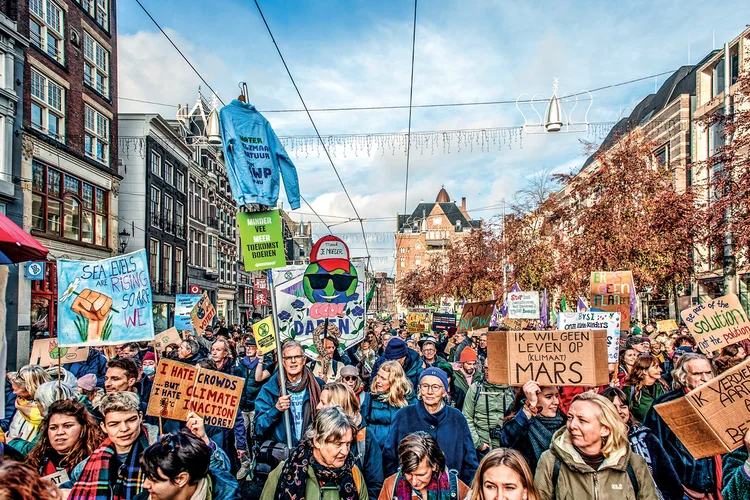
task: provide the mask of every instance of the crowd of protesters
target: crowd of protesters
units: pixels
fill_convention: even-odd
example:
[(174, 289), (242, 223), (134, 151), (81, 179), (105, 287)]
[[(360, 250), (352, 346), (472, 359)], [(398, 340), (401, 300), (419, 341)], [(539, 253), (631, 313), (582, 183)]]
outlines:
[[(750, 499), (750, 432), (738, 451), (695, 460), (653, 406), (676, 400), (716, 375), (742, 362), (749, 351), (744, 343), (728, 346), (710, 359), (696, 350), (693, 338), (685, 330), (659, 333), (652, 323), (622, 335), (619, 363), (610, 365), (611, 384), (592, 388), (544, 386), (532, 380), (517, 388), (488, 381), (488, 331), (471, 335), (451, 329), (424, 334), (408, 334), (404, 320), (369, 320), (367, 324), (363, 341), (345, 350), (334, 336), (323, 338), (327, 360), (309, 360), (301, 344), (288, 339), (279, 351), (260, 356), (251, 330), (219, 323), (200, 336), (186, 331), (181, 342), (154, 353), (153, 343), (129, 343), (112, 348), (91, 348), (85, 361), (47, 369), (31, 364), (6, 375), (5, 414), (0, 422), (0, 498), (38, 499), (66, 498), (189, 500), (251, 498), (267, 499), (396, 500), (599, 499)], [(190, 412), (185, 423), (146, 415), (158, 362), (162, 357), (243, 378), (244, 388), (232, 428), (207, 426), (200, 415)]]

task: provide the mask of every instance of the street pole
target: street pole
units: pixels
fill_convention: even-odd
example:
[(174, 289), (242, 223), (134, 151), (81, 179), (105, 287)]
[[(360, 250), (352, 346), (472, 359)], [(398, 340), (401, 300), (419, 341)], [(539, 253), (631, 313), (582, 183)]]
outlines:
[(503, 296), (504, 301), (508, 293), (506, 293), (507, 287), (507, 261), (506, 257), (507, 253), (505, 231), (505, 215), (506, 217), (505, 208), (505, 200), (506, 199), (502, 198), (502, 230), (503, 252)]
[[(280, 333), (277, 316), (277, 309), (275, 295), (275, 287), (272, 275), (272, 270), (267, 270), (267, 279), (270, 292), (272, 309), (271, 314), (275, 332), (276, 343), (276, 347), (278, 358), (278, 375), (280, 384), (281, 396), (287, 396), (285, 371), (283, 363), (282, 349), (280, 337)], [(290, 416), (289, 408), (283, 412), (287, 448), (287, 452), (291, 452), (292, 448)]]
[[(735, 258), (733, 254), (733, 235), (731, 229), (732, 208), (730, 204), (726, 209), (724, 218), (726, 227), (724, 238), (723, 269), (724, 294), (736, 294), (735, 269)], [(724, 106), (723, 110), (726, 121), (730, 115), (730, 99), (731, 69), (729, 43), (724, 43)], [(728, 134), (724, 139), (727, 146), (732, 139)]]

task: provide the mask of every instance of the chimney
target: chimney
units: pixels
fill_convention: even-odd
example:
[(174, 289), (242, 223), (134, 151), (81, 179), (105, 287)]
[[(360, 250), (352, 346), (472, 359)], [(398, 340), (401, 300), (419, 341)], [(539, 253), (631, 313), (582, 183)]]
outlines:
[(464, 213), (466, 210), (466, 197), (462, 197), (461, 200), (461, 209)]

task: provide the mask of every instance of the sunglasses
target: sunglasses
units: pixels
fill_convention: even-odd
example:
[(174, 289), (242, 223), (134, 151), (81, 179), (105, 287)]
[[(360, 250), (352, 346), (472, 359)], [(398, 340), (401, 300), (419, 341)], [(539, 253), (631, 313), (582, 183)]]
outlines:
[(359, 378), (356, 376), (345, 376), (342, 378), (346, 381), (355, 381)]
[(354, 276), (342, 275), (306, 274), (312, 288), (315, 289), (325, 289), (328, 285), (329, 281), (331, 281), (335, 290), (341, 292), (348, 290), (351, 284), (358, 278)]

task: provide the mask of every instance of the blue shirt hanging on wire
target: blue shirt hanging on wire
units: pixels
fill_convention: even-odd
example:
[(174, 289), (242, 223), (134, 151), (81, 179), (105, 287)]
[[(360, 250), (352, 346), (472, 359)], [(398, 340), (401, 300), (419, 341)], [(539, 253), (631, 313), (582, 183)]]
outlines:
[(276, 207), (282, 177), (288, 200), (292, 209), (300, 208), (300, 198), (298, 180), (296, 169), (278, 138), (268, 122), (253, 106), (234, 99), (230, 104), (220, 110), (220, 127), (226, 161), (227, 172), (233, 197), (238, 205), (257, 204)]

